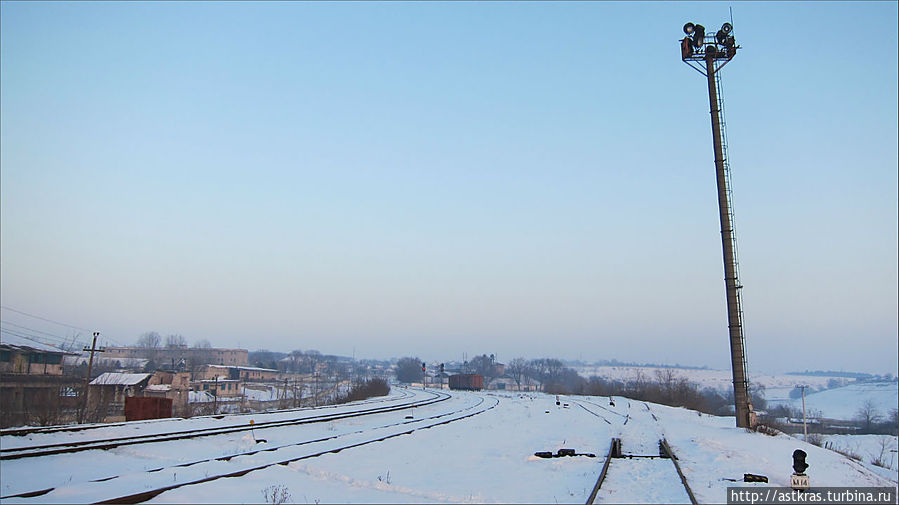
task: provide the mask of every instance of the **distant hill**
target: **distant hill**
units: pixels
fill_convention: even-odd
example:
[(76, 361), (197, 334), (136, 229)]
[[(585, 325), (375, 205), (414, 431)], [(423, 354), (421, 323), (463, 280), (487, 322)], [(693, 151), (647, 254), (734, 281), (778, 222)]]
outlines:
[(820, 377), (824, 376), (829, 377), (834, 377), (853, 378), (861, 380), (866, 380), (875, 377), (874, 375), (866, 373), (838, 371), (824, 371), (818, 370), (812, 371), (806, 370), (802, 372), (786, 372), (787, 375), (812, 376)]

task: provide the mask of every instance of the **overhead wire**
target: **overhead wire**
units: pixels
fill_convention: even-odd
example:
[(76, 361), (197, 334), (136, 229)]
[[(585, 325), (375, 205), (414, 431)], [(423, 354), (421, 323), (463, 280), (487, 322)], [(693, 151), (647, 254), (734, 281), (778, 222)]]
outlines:
[(48, 322), (72, 328), (89, 332), (94, 331), (89, 329), (57, 321), (39, 316), (15, 309), (5, 305), (0, 305), (0, 308), (4, 309), (20, 314), (42, 320)]
[[(92, 334), (94, 330), (89, 329), (40, 316), (13, 308), (6, 305), (0, 305), (0, 308), (23, 315), (62, 326), (87, 332)], [(111, 338), (107, 335), (101, 333), (101, 340), (117, 345), (121, 345), (121, 343), (115, 339)], [(88, 345), (80, 339), (76, 338), (66, 338), (53, 335), (54, 336), (62, 339), (63, 343), (70, 341), (77, 342), (81, 345)], [(22, 326), (14, 323), (10, 323), (7, 321), (2, 321), (4, 322), (20, 328), (30, 329), (39, 333), (49, 334), (48, 333)]]

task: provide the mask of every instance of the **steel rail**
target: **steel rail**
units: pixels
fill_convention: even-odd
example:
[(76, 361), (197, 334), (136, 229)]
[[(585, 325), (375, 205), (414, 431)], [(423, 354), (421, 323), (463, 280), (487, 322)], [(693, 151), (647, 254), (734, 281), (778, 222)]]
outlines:
[[(97, 423), (85, 425), (69, 425), (45, 427), (15, 428), (0, 429), (0, 437), (11, 436), (25, 436), (37, 434), (50, 434), (62, 432), (75, 432), (84, 431), (129, 425), (163, 422), (169, 422), (174, 420), (189, 419), (193, 420), (211, 418), (220, 419), (232, 414), (216, 414), (183, 418), (177, 417), (138, 421), (106, 423)], [(328, 405), (316, 407), (300, 407), (273, 411), (235, 414), (233, 415), (257, 415), (329, 409), (351, 405), (360, 405), (372, 403), (381, 403), (405, 399), (413, 395), (403, 389), (400, 396), (374, 398), (343, 404)]]
[[(495, 403), (488, 408), (459, 417), (420, 427), (337, 448), (322, 451), (277, 462), (274, 462), (236, 471), (204, 478), (189, 482), (176, 484), (156, 489), (100, 501), (94, 503), (101, 504), (134, 504), (149, 500), (165, 492), (182, 487), (204, 483), (224, 478), (241, 477), (251, 472), (279, 465), (285, 466), (296, 461), (318, 457), (330, 453), (338, 453), (345, 450), (363, 446), (414, 433), (416, 431), (433, 428), (472, 417), (488, 411), (496, 407), (499, 403), (499, 399), (493, 398)], [(474, 407), (469, 407), (463, 411)]]
[[(401, 425), (419, 423), (424, 421), (437, 419), (458, 414), (478, 407), (485, 402), (484, 398), (480, 398), (476, 404), (460, 409), (414, 420), (405, 420), (401, 422), (372, 427), (322, 438), (260, 449), (199, 460), (146, 470), (144, 473), (154, 473), (169, 469), (182, 468), (217, 461), (229, 461), (234, 458), (242, 456), (249, 456), (264, 452), (272, 452), (282, 449), (300, 446), (332, 440), (347, 436), (360, 434), (366, 431), (383, 429)], [(44, 495), (55, 490), (56, 486), (39, 490), (29, 491), (0, 497), (0, 501), (11, 498), (26, 498)], [(120, 477), (118, 474), (89, 480), (84, 482), (102, 482), (112, 480)], [(361, 417), (369, 414), (361, 413), (350, 417)], [(418, 429), (426, 429), (432, 426), (426, 426)], [(486, 410), (494, 408), (495, 404)]]
[(278, 427), (325, 422), (352, 417), (382, 413), (429, 405), (449, 399), (450, 394), (429, 392), (436, 395), (430, 399), (385, 407), (378, 407), (365, 410), (328, 414), (320, 416), (257, 423), (253, 424), (249, 423), (212, 428), (201, 428), (169, 433), (113, 438), (109, 439), (62, 443), (4, 449), (0, 452), (7, 453), (0, 455), (0, 461), (78, 452), (97, 449), (109, 449), (122, 446), (178, 440)]

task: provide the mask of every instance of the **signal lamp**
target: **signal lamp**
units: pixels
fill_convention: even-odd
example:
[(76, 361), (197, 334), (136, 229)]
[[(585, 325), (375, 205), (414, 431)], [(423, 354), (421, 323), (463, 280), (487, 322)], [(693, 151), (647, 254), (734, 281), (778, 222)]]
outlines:
[(697, 48), (701, 47), (703, 43), (705, 35), (705, 28), (701, 25), (695, 25), (694, 28), (693, 41), (693, 45)]
[(722, 25), (721, 29), (725, 34), (729, 34), (732, 30), (733, 28), (731, 24), (727, 22), (726, 22)]
[(716, 34), (716, 39), (719, 45), (720, 44), (725, 44), (726, 41), (728, 36), (727, 33), (722, 30), (719, 30)]
[(695, 24), (689, 22), (684, 25), (683, 30), (685, 34), (689, 35), (693, 33), (695, 28)]
[(682, 60), (693, 56), (694, 50), (691, 40), (686, 36), (682, 41), (682, 48), (681, 46), (682, 54)]

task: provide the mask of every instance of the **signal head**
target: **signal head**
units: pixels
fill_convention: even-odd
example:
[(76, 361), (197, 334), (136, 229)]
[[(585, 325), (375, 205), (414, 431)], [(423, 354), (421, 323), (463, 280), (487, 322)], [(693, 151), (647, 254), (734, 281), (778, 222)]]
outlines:
[(730, 23), (726, 22), (722, 25), (721, 29), (725, 34), (729, 34), (733, 29), (733, 27)]
[(693, 41), (693, 45), (697, 48), (702, 46), (705, 35), (705, 28), (701, 25), (695, 25), (694, 28)]
[(725, 30), (719, 30), (716, 34), (716, 39), (719, 45), (720, 44), (725, 44), (728, 36), (726, 32), (723, 31)]
[(689, 22), (684, 25), (683, 30), (685, 34), (690, 35), (694, 32), (695, 25), (693, 23)]

